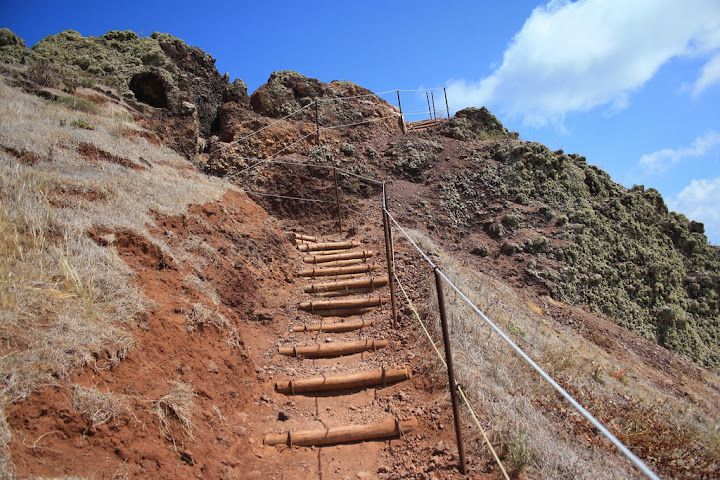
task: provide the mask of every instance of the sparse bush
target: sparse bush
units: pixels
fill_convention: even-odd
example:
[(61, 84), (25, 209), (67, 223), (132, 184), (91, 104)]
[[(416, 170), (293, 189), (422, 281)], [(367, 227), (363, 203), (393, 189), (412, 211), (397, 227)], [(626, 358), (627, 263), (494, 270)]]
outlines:
[(525, 245), (524, 247), (525, 251), (532, 253), (541, 253), (546, 251), (549, 247), (549, 241), (546, 237), (543, 236), (525, 240)]
[(507, 214), (502, 217), (501, 222), (505, 227), (511, 230), (515, 230), (522, 227), (524, 225), (524, 221), (522, 216), (518, 214)]
[(484, 245), (481, 245), (481, 246), (473, 248), (470, 252), (471, 254), (476, 255), (481, 257), (485, 257), (489, 256), (491, 252), (490, 248)]
[(352, 156), (354, 155), (356, 150), (354, 146), (351, 144), (347, 143), (343, 143), (340, 148), (340, 151), (347, 156)]
[(515, 243), (509, 242), (504, 242), (501, 246), (501, 252), (506, 255), (512, 255), (523, 252), (523, 247)]
[(75, 128), (83, 129), (88, 130), (94, 130), (95, 128), (91, 123), (84, 119), (76, 119), (72, 121), (70, 125)]

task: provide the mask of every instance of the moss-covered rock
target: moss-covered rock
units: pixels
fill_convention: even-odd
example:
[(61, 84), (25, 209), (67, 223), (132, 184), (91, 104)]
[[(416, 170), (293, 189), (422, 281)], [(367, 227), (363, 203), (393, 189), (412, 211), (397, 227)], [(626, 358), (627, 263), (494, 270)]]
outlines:
[[(441, 204), (449, 222), (458, 227), (482, 226), (489, 237), (498, 242), (501, 253), (513, 256), (521, 251), (539, 255), (529, 277), (545, 286), (555, 298), (572, 303), (583, 303), (596, 312), (614, 319), (623, 326), (708, 366), (720, 367), (720, 249), (708, 244), (703, 225), (669, 211), (661, 195), (654, 189), (637, 186), (629, 189), (613, 182), (607, 173), (587, 163), (585, 157), (552, 150), (538, 143), (502, 140), (474, 152), (474, 168), (444, 174), (439, 185)], [(517, 210), (508, 200), (521, 198), (534, 208)], [(548, 229), (532, 235), (529, 229), (552, 227), (554, 241), (549, 238)]]
[(0, 28), (0, 62), (5, 63), (21, 63), (29, 49), (26, 46), (24, 40), (15, 34), (8, 28)]
[(192, 47), (174, 36), (164, 33), (154, 33), (149, 37), (141, 37), (131, 31), (110, 31), (99, 37), (84, 37), (72, 29), (42, 39), (28, 51), (24, 58), (30, 66), (40, 66), (62, 73), (62, 81), (66, 86), (92, 82), (113, 87), (130, 98), (157, 108), (166, 108), (180, 115), (184, 115), (183, 101), (196, 105), (199, 126), (202, 134), (208, 136), (217, 130), (218, 114), (224, 96), (228, 90), (237, 99), (247, 98), (246, 88), (241, 80), (231, 86), (227, 77), (220, 75), (215, 66), (215, 59), (197, 47)]
[(446, 134), (451, 137), (461, 140), (499, 138), (518, 138), (517, 132), (509, 132), (502, 124), (488, 109), (484, 107), (480, 108), (470, 107), (457, 112), (445, 129)]

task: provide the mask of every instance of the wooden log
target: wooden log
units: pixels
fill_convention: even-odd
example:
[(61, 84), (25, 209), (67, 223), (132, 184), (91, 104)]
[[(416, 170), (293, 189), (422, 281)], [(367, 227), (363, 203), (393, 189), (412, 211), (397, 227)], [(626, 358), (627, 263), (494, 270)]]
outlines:
[(349, 289), (334, 291), (314, 293), (314, 297), (319, 298), (331, 298), (344, 297), (349, 296), (362, 295), (374, 292), (374, 289), (368, 288), (360, 288), (358, 289)]
[(324, 323), (300, 326), (294, 326), (292, 330), (295, 332), (308, 332), (313, 331), (334, 333), (337, 332), (344, 332), (356, 330), (368, 326), (372, 326), (374, 322), (373, 320), (359, 320), (355, 321), (330, 323)]
[(379, 277), (372, 277), (349, 280), (315, 284), (313, 284), (306, 286), (304, 291), (307, 293), (315, 293), (340, 290), (344, 290), (358, 288), (376, 288), (384, 286), (388, 283), (388, 276), (383, 276)]
[(320, 251), (312, 251), (312, 254), (316, 256), (335, 255), (341, 250), (322, 250)]
[(348, 309), (380, 306), (390, 301), (390, 297), (373, 297), (369, 298), (349, 299), (325, 300), (302, 302), (299, 306), (300, 309), (314, 312), (319, 310), (340, 309)]
[(348, 355), (377, 349), (386, 347), (390, 344), (389, 340), (383, 340), (367, 339), (353, 342), (335, 343), (325, 343), (308, 346), (292, 347), (279, 347), (278, 351), (280, 355), (293, 356), (301, 356), (310, 358)]
[(336, 250), (349, 249), (357, 247), (361, 245), (361, 243), (356, 241), (345, 241), (341, 242), (331, 242), (308, 244), (301, 244), (296, 247), (302, 252), (317, 251)]
[(372, 311), (378, 307), (365, 307), (367, 308), (347, 309), (342, 309), (320, 310), (314, 312), (314, 315), (322, 317), (342, 317), (359, 316), (367, 313)]
[(339, 260), (356, 259), (366, 259), (374, 256), (374, 252), (362, 250), (363, 251), (358, 251), (342, 253), (337, 253), (322, 255), (313, 255), (304, 257), (303, 260), (306, 263), (314, 264)]
[(361, 264), (365, 262), (365, 260), (360, 258), (355, 259), (348, 259), (331, 261), (323, 263), (317, 264), (322, 268), (326, 268), (346, 266), (353, 265)]
[(379, 385), (385, 386), (388, 384), (406, 380), (412, 376), (409, 368), (396, 368), (394, 369), (383, 369), (358, 373), (354, 374), (334, 376), (317, 376), (308, 378), (279, 381), (275, 383), (276, 390), (280, 393), (292, 394), (301, 393), (361, 388)]
[(339, 427), (312, 430), (296, 431), (290, 431), (279, 434), (267, 434), (264, 439), (264, 444), (270, 446), (275, 445), (302, 446), (325, 445), (400, 437), (417, 429), (418, 425), (417, 419), (413, 417), (407, 420), (399, 420), (395, 418), (390, 418), (382, 422), (362, 425), (350, 425)]
[(379, 265), (362, 264), (364, 265), (354, 265), (342, 267), (316, 268), (302, 270), (301, 275), (306, 277), (331, 276), (348, 274), (367, 273), (379, 269)]
[(304, 235), (293, 232), (291, 232), (286, 234), (293, 245), (297, 245), (298, 243), (307, 242), (318, 242), (317, 237)]

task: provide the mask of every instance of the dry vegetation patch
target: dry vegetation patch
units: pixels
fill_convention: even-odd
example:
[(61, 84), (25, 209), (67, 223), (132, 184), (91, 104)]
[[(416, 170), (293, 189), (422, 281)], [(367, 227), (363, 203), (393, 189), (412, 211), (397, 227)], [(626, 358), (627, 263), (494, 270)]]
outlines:
[[(720, 464), (717, 413), (691, 395), (671, 395), (652, 381), (652, 364), (632, 363), (575, 332), (572, 328), (553, 321), (540, 306), (542, 299), (528, 300), (504, 284), (460, 265), (422, 233), (413, 230), (412, 235), (461, 289), (517, 344), (628, 446), (662, 476), (677, 478), (697, 478), (714, 475)], [(510, 348), (447, 284), (445, 291), (457, 375), (506, 464), (517, 474), (524, 470), (527, 478), (636, 478), (635, 470), (605, 439), (522, 360)], [(424, 314), (429, 319), (434, 337), (442, 346), (435, 294), (431, 293)], [(491, 457), (474, 427), (469, 427), (475, 452), (490, 461)], [(399, 249), (405, 249), (408, 243), (401, 237), (396, 241)], [(412, 253), (408, 265), (419, 260)], [(464, 424), (472, 425), (468, 415)], [(397, 268), (404, 269), (402, 259)]]
[[(117, 365), (136, 344), (128, 328), (152, 305), (133, 284), (134, 273), (113, 249), (97, 244), (87, 233), (97, 228), (107, 232), (134, 232), (170, 258), (185, 255), (148, 231), (158, 215), (185, 215), (189, 205), (218, 201), (227, 190), (227, 184), (194, 171), (188, 162), (168, 149), (152, 145), (143, 137), (128, 138), (124, 132), (140, 130), (125, 109), (115, 102), (89, 102), (92, 108), (76, 108), (83, 103), (51, 102), (21, 92), (0, 82), (0, 338), (0, 445), (3, 476), (13, 470), (6, 453), (10, 435), (2, 409), (25, 398), (43, 384), (67, 385), (63, 380), (84, 365), (100, 371)], [(84, 415), (91, 428), (129, 415), (121, 397), (92, 388), (73, 386), (73, 407)], [(164, 418), (179, 417), (183, 429), (191, 432), (187, 393), (178, 385), (156, 405)], [(193, 322), (223, 324), (221, 313), (194, 309)], [(91, 130), (71, 126), (78, 119), (93, 125)]]

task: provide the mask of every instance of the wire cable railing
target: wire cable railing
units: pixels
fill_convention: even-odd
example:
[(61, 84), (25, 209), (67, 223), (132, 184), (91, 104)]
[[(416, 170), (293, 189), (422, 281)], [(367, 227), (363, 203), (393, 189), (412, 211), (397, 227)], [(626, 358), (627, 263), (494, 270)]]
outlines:
[(615, 436), (548, 374), (515, 343), (462, 292), (418, 245), (414, 239), (408, 234), (386, 208), (384, 208), (385, 213), (426, 261), (459, 296), (475, 312), (527, 363), (587, 420), (604, 436), (629, 460), (647, 477), (654, 480), (660, 480), (658, 476), (640, 459), (634, 454)]

